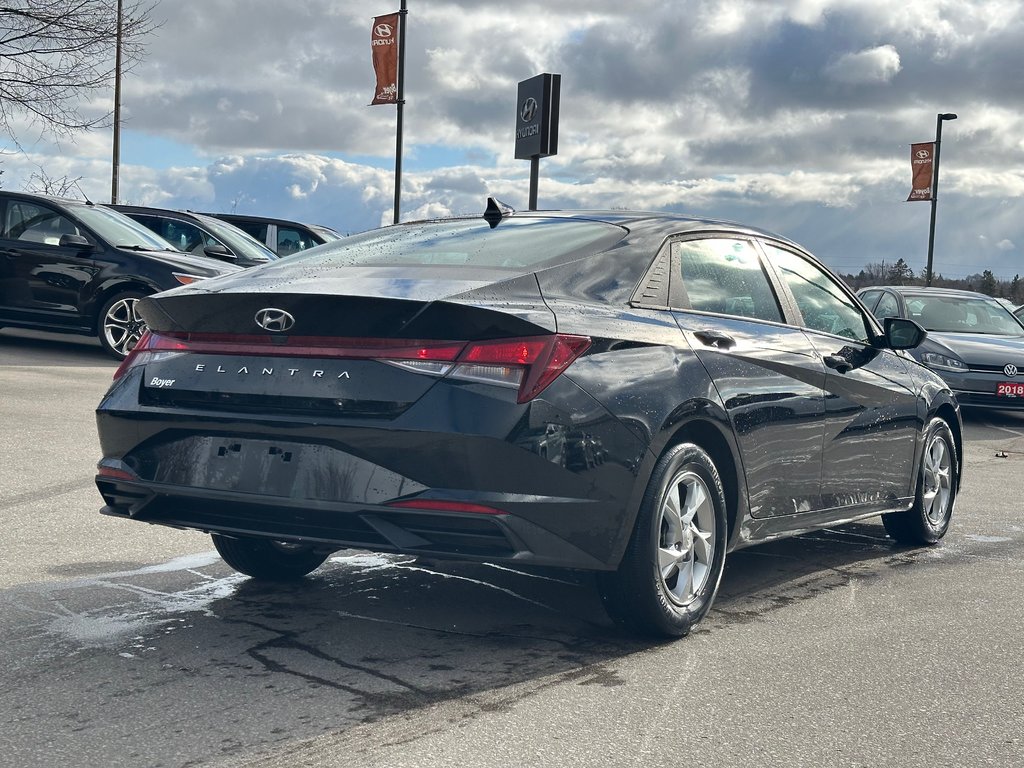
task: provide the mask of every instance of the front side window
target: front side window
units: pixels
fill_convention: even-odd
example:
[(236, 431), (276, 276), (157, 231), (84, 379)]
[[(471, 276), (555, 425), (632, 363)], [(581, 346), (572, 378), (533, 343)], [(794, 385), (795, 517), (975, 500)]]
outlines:
[(313, 241), (309, 234), (290, 227), (286, 227), (279, 225), (277, 232), (277, 251), (279, 255), (284, 256), (315, 246), (317, 243)]
[(794, 253), (765, 243), (766, 250), (793, 295), (806, 327), (812, 330), (831, 334), (867, 343), (871, 337), (870, 327), (864, 315), (854, 302), (834, 279), (819, 267), (808, 260)]
[(886, 292), (882, 296), (877, 306), (874, 310), (875, 317), (882, 319), (889, 317), (900, 317), (900, 311), (898, 301), (893, 294)]
[(209, 245), (219, 244), (217, 240), (209, 236), (192, 223), (178, 220), (162, 218), (156, 220), (158, 224), (157, 232), (181, 251), (202, 254), (203, 248)]
[(757, 251), (749, 241), (727, 238), (710, 238), (673, 242), (673, 262), (683, 283), (690, 307), (695, 310), (779, 322), (783, 319), (780, 307), (765, 274)]
[(2, 236), (7, 239), (58, 246), (62, 235), (67, 234), (79, 235), (80, 231), (71, 220), (49, 207), (25, 201), (12, 200), (8, 202)]

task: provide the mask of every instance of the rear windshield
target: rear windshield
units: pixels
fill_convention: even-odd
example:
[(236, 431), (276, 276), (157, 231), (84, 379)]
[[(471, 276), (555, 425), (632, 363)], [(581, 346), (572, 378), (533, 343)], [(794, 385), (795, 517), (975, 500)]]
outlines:
[(288, 258), (289, 264), (300, 260), (309, 265), (355, 266), (366, 265), (422, 265), (463, 267), (467, 266), (518, 269), (565, 262), (589, 254), (605, 250), (624, 237), (626, 232), (622, 227), (602, 222), (570, 219), (525, 217), (520, 219), (507, 218), (493, 228), (483, 219), (457, 219), (388, 227), (340, 239)]

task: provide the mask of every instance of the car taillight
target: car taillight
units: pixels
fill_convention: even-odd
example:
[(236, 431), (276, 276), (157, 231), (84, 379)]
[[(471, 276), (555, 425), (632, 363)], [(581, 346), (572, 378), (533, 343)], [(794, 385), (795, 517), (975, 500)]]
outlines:
[(559, 334), (554, 335), (470, 342), (459, 357), (449, 376), (454, 378), (518, 387), (518, 403), (525, 403), (535, 398), (590, 346), (592, 340), (588, 337)]
[(159, 334), (146, 330), (113, 375), (113, 381), (117, 381), (133, 368), (169, 356), (191, 351), (187, 344), (182, 340)]
[(114, 374), (115, 381), (137, 366), (182, 353), (359, 359), (372, 359), (421, 373), (518, 388), (517, 401), (522, 404), (535, 398), (591, 345), (590, 337), (563, 334), (467, 342), (463, 341), (332, 337), (276, 336), (147, 331)]

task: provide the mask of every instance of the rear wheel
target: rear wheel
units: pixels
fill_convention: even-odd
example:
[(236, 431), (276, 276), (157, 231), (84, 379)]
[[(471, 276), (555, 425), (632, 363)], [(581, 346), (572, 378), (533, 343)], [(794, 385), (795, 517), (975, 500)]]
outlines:
[(939, 541), (945, 534), (950, 524), (959, 483), (959, 469), (954, 438), (947, 422), (941, 418), (935, 418), (930, 422), (926, 435), (918, 477), (914, 506), (908, 511), (881, 515), (887, 533), (899, 543), (914, 545), (930, 545)]
[(98, 337), (103, 348), (110, 355), (120, 360), (124, 359), (136, 345), (146, 329), (145, 323), (136, 311), (137, 303), (145, 294), (132, 291), (118, 293), (106, 301), (101, 309), (98, 320)]
[(715, 597), (724, 567), (727, 536), (726, 504), (724, 490), (716, 467), (709, 454), (697, 445), (685, 443), (670, 448), (658, 462), (646, 491), (632, 537), (618, 571), (600, 575), (599, 583), (606, 610), (616, 622), (641, 634), (665, 637), (683, 637), (706, 615)]
[(230, 537), (212, 533), (213, 543), (223, 560), (235, 570), (258, 579), (277, 581), (284, 581), (298, 579), (310, 573), (325, 562), (330, 553), (319, 552), (305, 545), (294, 544), (250, 537)]

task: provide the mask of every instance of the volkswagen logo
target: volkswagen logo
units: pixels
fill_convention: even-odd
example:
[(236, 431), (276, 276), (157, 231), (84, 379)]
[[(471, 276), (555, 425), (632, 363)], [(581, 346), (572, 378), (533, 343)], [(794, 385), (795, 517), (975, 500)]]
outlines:
[(374, 30), (376, 36), (383, 38), (387, 38), (392, 36), (392, 26), (389, 24), (382, 24), (377, 24)]
[(276, 308), (263, 308), (257, 312), (254, 319), (257, 325), (268, 331), (275, 332), (283, 332), (292, 328), (295, 323), (294, 317), (288, 312), (284, 310)]
[(1003, 369), (1003, 373), (1008, 377), (1015, 377), (1018, 373), (1018, 369), (1016, 365), (1012, 364), (1006, 364)]
[(916, 152), (916, 156), (920, 159), (928, 159), (930, 156), (930, 151), (925, 149), (921, 149)]
[(538, 109), (538, 105), (537, 100), (531, 97), (524, 100), (521, 110), (521, 121), (528, 123), (532, 121)]

